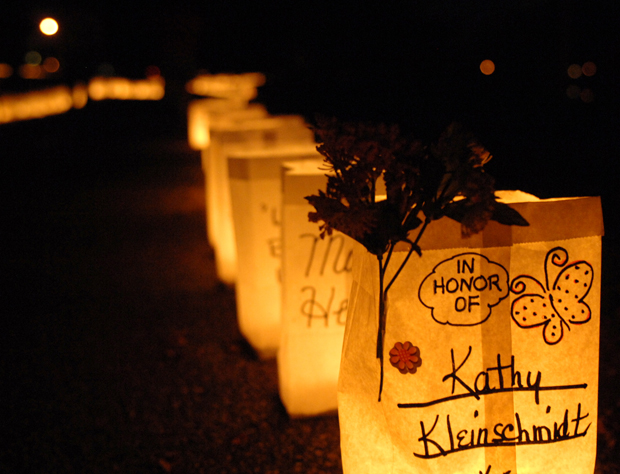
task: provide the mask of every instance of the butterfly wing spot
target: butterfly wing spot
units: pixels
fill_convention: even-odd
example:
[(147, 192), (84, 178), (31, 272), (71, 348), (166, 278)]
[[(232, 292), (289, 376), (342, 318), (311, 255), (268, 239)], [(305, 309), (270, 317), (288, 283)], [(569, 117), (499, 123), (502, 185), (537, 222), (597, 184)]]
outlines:
[(554, 318), (556, 314), (552, 315), (552, 319), (547, 322), (543, 329), (543, 336), (546, 343), (551, 345), (556, 344), (562, 339), (563, 335), (563, 321), (559, 318)]
[(528, 328), (538, 326), (544, 324), (547, 319), (545, 297), (540, 295), (524, 295), (514, 301), (513, 300), (511, 314), (515, 323), (521, 327)]

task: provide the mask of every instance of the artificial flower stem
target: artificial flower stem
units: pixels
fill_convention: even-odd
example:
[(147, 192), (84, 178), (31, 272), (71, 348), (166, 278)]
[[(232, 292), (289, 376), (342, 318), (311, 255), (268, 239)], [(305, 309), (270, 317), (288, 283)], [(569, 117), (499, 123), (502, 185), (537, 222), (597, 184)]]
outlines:
[(404, 241), (410, 244), (410, 248), (407, 255), (385, 289), (386, 294), (404, 267), (414, 250), (418, 252), (419, 256), (421, 255), (418, 244), (423, 233), (426, 228), (431, 221), (431, 218), (426, 218), (416, 238), (413, 242), (408, 239)]
[(384, 266), (382, 254), (377, 256), (379, 263), (379, 284), (380, 288), (379, 303), (379, 326), (377, 340), (377, 357), (380, 362), (380, 383), (378, 401), (380, 402), (382, 393), (384, 374), (384, 341), (386, 329), (387, 309), (386, 305), (387, 301), (387, 293), (390, 288), (406, 264), (413, 252), (417, 250), (420, 255), (418, 243), (427, 226), (432, 220), (427, 217), (417, 235), (415, 241), (405, 240), (410, 246), (409, 252), (401, 264), (385, 289), (384, 288), (384, 281), (386, 270), (394, 248), (394, 244), (390, 244), (388, 255)]
[(381, 400), (381, 396), (383, 385), (384, 369), (383, 365), (384, 341), (385, 332), (386, 314), (385, 300), (384, 283), (385, 267), (382, 260), (384, 256), (380, 255), (377, 256), (379, 264), (379, 285), (380, 289), (379, 302), (379, 325), (377, 339), (377, 351), (376, 356), (379, 360), (380, 364), (380, 383), (378, 399), (379, 403)]

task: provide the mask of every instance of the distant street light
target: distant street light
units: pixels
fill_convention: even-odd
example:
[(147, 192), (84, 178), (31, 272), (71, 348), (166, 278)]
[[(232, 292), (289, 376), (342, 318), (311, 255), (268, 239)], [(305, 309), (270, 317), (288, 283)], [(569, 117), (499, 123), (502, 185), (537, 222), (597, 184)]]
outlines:
[(49, 36), (56, 34), (59, 28), (57, 21), (52, 18), (47, 17), (41, 21), (39, 26), (42, 33)]

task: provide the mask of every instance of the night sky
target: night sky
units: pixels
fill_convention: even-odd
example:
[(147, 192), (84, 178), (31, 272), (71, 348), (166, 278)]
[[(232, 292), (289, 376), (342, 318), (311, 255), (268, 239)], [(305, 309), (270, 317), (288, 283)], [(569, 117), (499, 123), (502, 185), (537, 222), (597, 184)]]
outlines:
[[(102, 64), (111, 65), (118, 76), (142, 78), (148, 65), (158, 65), (167, 82), (167, 100), (179, 100), (186, 82), (200, 72), (217, 73), (264, 72), (268, 80), (257, 98), (273, 113), (296, 113), (311, 119), (318, 113), (349, 119), (397, 123), (424, 138), (436, 136), (451, 121), (458, 120), (473, 130), (497, 158), (489, 166), (506, 187), (518, 187), (542, 196), (553, 194), (604, 194), (616, 188), (609, 171), (620, 151), (619, 87), (620, 71), (617, 27), (620, 17), (618, 2), (563, 0), (490, 1), (437, 0), (424, 2), (408, 1), (322, 1), (292, 2), (224, 0), (150, 3), (117, 0), (110, 2), (33, 2), (29, 8), (25, 2), (2, 15), (0, 33), (0, 62), (19, 63), (25, 51), (36, 48), (59, 56), (65, 66), (60, 81), (70, 84), (99, 74)], [(57, 17), (62, 29), (55, 38), (43, 38), (37, 31), (38, 20), (47, 15)], [(595, 62), (597, 69), (595, 76), (572, 79), (567, 75), (568, 65)], [(483, 59), (493, 59), (497, 68), (491, 76), (482, 75), (478, 66)], [(16, 81), (0, 83), (0, 88), (18, 87)], [(578, 94), (569, 99), (566, 89), (572, 86)], [(581, 100), (580, 92), (593, 99)]]

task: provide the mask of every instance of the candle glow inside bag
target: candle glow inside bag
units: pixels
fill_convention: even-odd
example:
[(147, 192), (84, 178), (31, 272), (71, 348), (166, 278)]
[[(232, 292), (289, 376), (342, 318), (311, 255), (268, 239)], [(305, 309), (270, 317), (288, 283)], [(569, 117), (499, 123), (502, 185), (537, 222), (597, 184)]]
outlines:
[(281, 166), (284, 161), (315, 158), (319, 156), (315, 144), (293, 145), (276, 146), (257, 150), (247, 150), (232, 152), (228, 157), (231, 197), (237, 252), (238, 273), (235, 288), (238, 323), (242, 334), (262, 359), (274, 357), (279, 344), (281, 320), (281, 253), (282, 177)]
[(300, 116), (271, 116), (269, 117), (246, 120), (224, 120), (210, 126), (210, 142), (207, 159), (203, 160), (207, 180), (206, 187), (206, 200), (207, 224), (209, 240), (214, 250), (217, 274), (221, 281), (228, 284), (234, 284), (237, 276), (237, 262), (235, 238), (230, 192), (227, 156), (232, 152), (242, 150), (257, 150), (284, 144), (314, 144), (314, 135)]
[[(602, 214), (599, 198), (550, 199), (524, 202), (518, 198), (509, 204), (531, 224), (527, 227), (502, 225), (491, 221), (484, 231), (467, 239), (460, 238), (460, 224), (447, 218), (432, 222), (420, 242), (423, 256), (410, 259), (390, 290), (387, 306), (383, 393), (378, 402), (380, 370), (376, 352), (379, 286), (377, 257), (362, 249), (356, 253), (338, 392), (338, 403), (344, 473), (530, 473), (594, 473), (596, 451), (600, 307)], [(390, 269), (398, 268), (407, 251), (394, 252)]]
[(336, 392), (351, 274), (351, 258), (354, 241), (343, 234), (336, 232), (324, 239), (320, 239), (318, 226), (308, 221), (308, 212), (313, 209), (304, 197), (324, 188), (327, 180), (321, 159), (287, 163), (283, 177), (282, 256), (283, 271), (282, 330), (278, 359), (279, 388), (282, 401), (290, 416), (311, 416), (333, 413), (337, 410)]
[[(191, 101), (188, 106), (187, 121), (188, 119), (188, 142), (191, 148), (197, 150), (207, 150), (210, 143), (210, 128), (224, 122), (236, 121), (260, 118), (268, 115), (265, 107), (260, 104), (249, 104), (246, 100), (232, 99), (217, 99), (210, 98), (206, 99), (200, 99)], [(205, 168), (205, 162), (202, 167)]]

